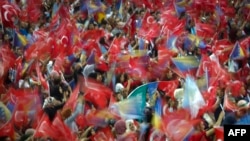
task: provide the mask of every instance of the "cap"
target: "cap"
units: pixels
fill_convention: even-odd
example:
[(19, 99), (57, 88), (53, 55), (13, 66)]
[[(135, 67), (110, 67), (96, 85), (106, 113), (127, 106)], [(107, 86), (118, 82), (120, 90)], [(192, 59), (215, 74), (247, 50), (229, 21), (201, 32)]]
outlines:
[(239, 100), (237, 103), (237, 108), (238, 106), (239, 110), (244, 109), (248, 109), (249, 107), (249, 103), (245, 100)]

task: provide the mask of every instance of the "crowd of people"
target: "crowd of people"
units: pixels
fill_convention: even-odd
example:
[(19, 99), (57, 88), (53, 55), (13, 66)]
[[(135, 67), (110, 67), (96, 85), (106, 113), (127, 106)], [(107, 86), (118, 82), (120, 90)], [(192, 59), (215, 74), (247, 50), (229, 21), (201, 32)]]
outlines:
[(40, 140), (61, 141), (65, 140), (94, 141), (112, 140), (123, 141), (168, 141), (204, 141), (223, 140), (223, 125), (250, 125), (250, 119), (250, 72), (249, 62), (250, 28), (250, 2), (246, 0), (146, 0), (139, 1), (134, 0), (1, 0), (0, 5), (1, 18), (0, 77), (0, 140), (16, 140), (21, 141)]

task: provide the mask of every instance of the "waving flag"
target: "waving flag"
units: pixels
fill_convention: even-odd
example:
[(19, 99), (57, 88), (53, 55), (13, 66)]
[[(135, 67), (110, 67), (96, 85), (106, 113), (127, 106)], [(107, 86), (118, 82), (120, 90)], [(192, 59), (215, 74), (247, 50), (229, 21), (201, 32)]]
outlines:
[(189, 76), (188, 75), (185, 81), (184, 88), (184, 95), (182, 107), (188, 109), (190, 112), (192, 118), (196, 118), (197, 114), (198, 116), (199, 109), (201, 109), (204, 105), (205, 107), (205, 101), (202, 96), (198, 87), (194, 79)]
[(148, 83), (147, 86), (147, 94), (148, 92), (151, 98), (152, 96), (156, 91), (158, 87), (158, 82), (150, 82), (152, 83)]
[(215, 130), (215, 134), (216, 140), (220, 140), (223, 141), (224, 139), (224, 128), (222, 127), (216, 127), (214, 128)]
[(126, 119), (143, 119), (143, 112), (146, 106), (146, 99), (147, 85), (145, 84), (140, 86), (135, 89), (129, 94), (127, 99), (119, 102), (114, 105), (118, 111), (120, 116)]
[(96, 50), (92, 50), (90, 55), (88, 57), (86, 63), (90, 65), (92, 64), (96, 64), (97, 61), (98, 63), (96, 55), (94, 54), (96, 54), (95, 51)]
[(194, 129), (192, 124), (188, 121), (184, 119), (174, 119), (170, 121), (167, 125), (166, 129), (166, 133), (170, 139), (170, 140), (175, 141), (183, 141)]
[(199, 22), (196, 22), (195, 24), (196, 34), (197, 36), (207, 38), (211, 38), (215, 35), (216, 31), (215, 30), (215, 26), (211, 24), (207, 24)]
[(6, 124), (8, 120), (9, 121), (11, 118), (11, 112), (10, 111), (2, 101), (0, 103), (0, 113), (1, 121), (5, 122)]
[(15, 27), (14, 23), (15, 21), (13, 19), (17, 18), (18, 14), (19, 14), (20, 10), (15, 4), (5, 1), (1, 1), (0, 4), (1, 21), (3, 25), (3, 26), (13, 28)]
[(28, 43), (27, 38), (23, 35), (15, 31), (14, 36), (14, 46), (17, 47), (23, 47), (27, 45)]
[(11, 121), (10, 121), (5, 124), (1, 126), (0, 127), (0, 137), (2, 137), (7, 136), (11, 138), (11, 140), (16, 140), (15, 137), (15, 131), (13, 127), (13, 125)]
[(242, 59), (242, 58), (246, 57), (246, 53), (240, 45), (238, 41), (235, 43), (235, 44), (233, 49), (230, 55), (230, 59), (234, 60), (238, 59)]
[(138, 36), (142, 37), (149, 40), (151, 39), (159, 36), (161, 31), (161, 27), (159, 23), (157, 23), (157, 22), (153, 16), (148, 12), (150, 11), (147, 11), (144, 16), (142, 20), (142, 25), (138, 32)]
[(238, 109), (237, 105), (236, 104), (233, 100), (233, 98), (230, 98), (228, 94), (225, 94), (224, 97), (224, 104), (223, 102), (224, 105), (223, 106), (225, 111), (237, 111)]
[(107, 107), (109, 104), (110, 98), (113, 93), (111, 89), (105, 86), (99, 82), (95, 81), (97, 80), (88, 79), (87, 80), (84, 84), (82, 89), (85, 93), (84, 97), (85, 97), (86, 100), (92, 102), (95, 107), (96, 105), (96, 108), (102, 109)]
[(37, 23), (39, 19), (42, 15), (42, 10), (41, 10), (43, 5), (42, 2), (43, 4), (42, 0), (27, 0), (27, 12), (29, 16), (29, 21), (35, 23), (36, 21)]
[(89, 15), (91, 15), (99, 11), (100, 9), (101, 11), (101, 6), (97, 4), (93, 1), (89, 1), (84, 4), (87, 4), (87, 10)]
[(178, 5), (174, 0), (174, 3), (175, 11), (178, 17), (180, 17), (182, 13), (184, 13), (186, 10), (184, 6)]
[(170, 36), (167, 40), (166, 43), (166, 47), (170, 50), (176, 52), (178, 52), (178, 48), (176, 46), (176, 42), (178, 38), (179, 37), (172, 35), (174, 36)]
[(134, 12), (129, 18), (125, 24), (123, 28), (124, 32), (128, 33), (130, 36), (130, 37), (134, 37), (136, 32), (136, 15)]
[(177, 80), (174, 80), (170, 81), (160, 81), (158, 84), (158, 89), (166, 93), (164, 94), (167, 95), (173, 98), (174, 97), (174, 93), (175, 89), (179, 86), (179, 81)]
[(118, 15), (122, 20), (123, 16), (123, 0), (119, 0), (117, 4)]
[(194, 69), (197, 69), (199, 65), (199, 63), (198, 59), (194, 56), (182, 56), (184, 57), (180, 57), (172, 58), (172, 61), (180, 71), (185, 72), (190, 71)]

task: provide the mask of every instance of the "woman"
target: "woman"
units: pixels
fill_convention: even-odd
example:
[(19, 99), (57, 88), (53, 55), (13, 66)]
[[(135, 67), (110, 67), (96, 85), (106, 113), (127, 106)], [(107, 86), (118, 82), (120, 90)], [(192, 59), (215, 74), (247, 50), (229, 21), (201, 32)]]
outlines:
[[(126, 73), (122, 73), (118, 75), (117, 75), (116, 79), (115, 92), (118, 95), (116, 95), (118, 99), (118, 100), (122, 100), (122, 99), (127, 97), (131, 89), (130, 89), (132, 81), (134, 80), (130, 79)], [(127, 85), (126, 83), (127, 81)]]

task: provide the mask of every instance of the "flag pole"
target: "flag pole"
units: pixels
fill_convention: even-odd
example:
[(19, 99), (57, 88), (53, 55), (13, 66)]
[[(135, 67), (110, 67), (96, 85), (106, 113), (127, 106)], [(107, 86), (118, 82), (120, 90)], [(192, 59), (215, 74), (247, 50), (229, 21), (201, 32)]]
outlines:
[(206, 87), (208, 90), (209, 86), (208, 73), (208, 71), (207, 66), (205, 69), (206, 84)]

